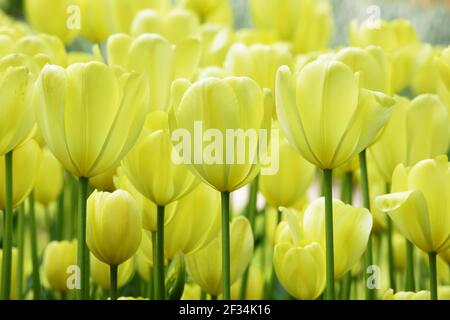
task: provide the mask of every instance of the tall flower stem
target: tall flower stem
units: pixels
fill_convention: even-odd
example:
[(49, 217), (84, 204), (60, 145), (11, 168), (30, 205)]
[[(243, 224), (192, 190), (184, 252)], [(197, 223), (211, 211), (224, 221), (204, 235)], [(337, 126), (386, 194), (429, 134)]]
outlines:
[(64, 231), (63, 229), (65, 225), (64, 214), (65, 216), (64, 203), (64, 187), (58, 198), (57, 214), (56, 229), (56, 238), (59, 242), (60, 241), (64, 238)]
[(152, 274), (152, 285), (151, 283), (152, 289), (152, 294), (154, 299), (158, 298), (157, 297), (157, 291), (158, 284), (157, 286), (158, 278), (156, 265), (157, 263), (157, 255), (156, 251), (157, 243), (157, 236), (156, 232), (152, 231), (151, 233), (152, 247), (152, 257), (153, 261)]
[(230, 300), (231, 296), (230, 295), (230, 225), (229, 227), (230, 219), (230, 192), (221, 192), (222, 214), (222, 274), (223, 296), (223, 300)]
[[(349, 171), (344, 174), (342, 178), (341, 187), (341, 199), (344, 203), (352, 205), (353, 200), (353, 172)], [(340, 298), (347, 301), (350, 297), (352, 280), (351, 270), (345, 274), (342, 284), (341, 290), (341, 294)]]
[[(273, 291), (275, 287), (277, 280), (276, 274), (273, 265), (270, 270), (270, 274), (268, 282), (266, 287), (264, 299), (269, 300), (274, 298)], [(276, 221), (276, 226), (278, 226), (281, 220), (282, 214), (280, 208), (277, 208)]]
[[(389, 278), (390, 288), (392, 288), (396, 293), (396, 279), (395, 270), (394, 259), (395, 253), (394, 255), (393, 238), (393, 227), (392, 222), (389, 216), (387, 214), (386, 217), (387, 234), (388, 256)], [(390, 193), (390, 183), (386, 183), (385, 189), (385, 193)]]
[(5, 300), (10, 299), (11, 279), (12, 258), (13, 218), (13, 151), (9, 151), (5, 156), (5, 160), (4, 164), (5, 168), (5, 204), (4, 219), (3, 242), (2, 275), (1, 298)]
[(427, 255), (429, 255), (429, 261), (430, 281), (430, 286), (431, 300), (438, 300), (437, 281), (436, 257), (436, 252), (431, 252)]
[(156, 249), (156, 262), (155, 267), (156, 271), (155, 276), (156, 274), (156, 298), (159, 300), (165, 300), (165, 287), (164, 264), (164, 222), (165, 206), (158, 206), (157, 211), (157, 216)]
[(415, 291), (415, 287), (414, 268), (414, 246), (412, 242), (411, 242), (407, 239), (405, 239), (406, 243), (406, 273), (405, 290), (408, 291)]
[(38, 250), (37, 243), (37, 230), (35, 214), (35, 203), (34, 192), (32, 192), (29, 197), (29, 225), (30, 239), (32, 262), (32, 284), (34, 299), (39, 301), (40, 297), (41, 286), (40, 283), (40, 270)]
[[(259, 187), (259, 175), (253, 181), (251, 185), (249, 201), (247, 209), (247, 217), (250, 223), (252, 230), (255, 230), (255, 222), (257, 207), (257, 194)], [(251, 264), (251, 262), (246, 269), (243, 275), (241, 283), (239, 300), (245, 300), (246, 291), (248, 283), (249, 272)]]
[(86, 242), (86, 205), (88, 189), (88, 179), (84, 177), (79, 177), (78, 204), (78, 259), (77, 259), (80, 270), (81, 279), (80, 283), (81, 287), (78, 293), (77, 298), (80, 300), (89, 300), (89, 253)]
[(117, 300), (117, 288), (118, 270), (118, 265), (110, 265), (110, 278), (111, 296), (111, 300)]
[[(370, 211), (370, 196), (368, 175), (366, 153), (366, 149), (359, 154), (359, 160), (361, 176), (361, 184), (362, 194), (363, 206)], [(370, 233), (367, 245), (365, 256), (365, 263), (366, 271), (369, 266), (373, 265), (373, 258), (372, 237), (372, 233)], [(365, 289), (366, 293), (366, 300), (373, 300), (375, 297), (374, 293), (375, 293), (373, 289), (369, 288), (366, 283)], [(370, 274), (366, 273), (366, 281)]]
[(325, 203), (325, 218), (326, 252), (326, 298), (329, 300), (335, 300), (334, 272), (334, 250), (333, 227), (333, 207), (332, 184), (332, 169), (325, 169), (323, 172), (323, 180)]
[(25, 227), (25, 221), (24, 206), (22, 203), (18, 209), (17, 235), (17, 247), (18, 253), (17, 272), (16, 291), (16, 295), (18, 299), (22, 299), (23, 291), (23, 281), (24, 253), (25, 243), (24, 239)]

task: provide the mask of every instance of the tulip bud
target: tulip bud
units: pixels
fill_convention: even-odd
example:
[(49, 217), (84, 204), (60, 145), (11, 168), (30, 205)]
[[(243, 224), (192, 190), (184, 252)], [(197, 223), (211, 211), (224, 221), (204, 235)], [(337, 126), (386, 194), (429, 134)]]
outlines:
[[(91, 254), (90, 261), (90, 273), (92, 280), (104, 290), (110, 290), (110, 266), (96, 258), (93, 254)], [(131, 258), (118, 266), (118, 275), (117, 284), (118, 288), (123, 286), (130, 281), (131, 278), (134, 273), (134, 258)]]
[(50, 242), (46, 247), (43, 259), (43, 267), (46, 278), (51, 288), (59, 292), (68, 292), (70, 289), (68, 285), (68, 282), (70, 274), (70, 266), (76, 266), (77, 256), (77, 242), (75, 241), (63, 241), (59, 242), (55, 241)]
[[(36, 181), (41, 163), (41, 152), (37, 143), (31, 139), (14, 149), (13, 154), (13, 170), (12, 174), (13, 180), (13, 207), (17, 207), (26, 199), (33, 189)], [(0, 209), (4, 210), (6, 205), (5, 190), (5, 165), (0, 165)], [(4, 156), (0, 156), (0, 163), (5, 163)]]
[(114, 175), (115, 177), (117, 171), (117, 167), (113, 167), (101, 174), (93, 177), (89, 179), (89, 183), (95, 188), (99, 190), (111, 192), (113, 192), (116, 188), (114, 184)]
[[(14, 299), (18, 297), (16, 297), (17, 279), (17, 272), (18, 252), (17, 248), (12, 248), (12, 252), (11, 273), (11, 284), (10, 295), (10, 299)], [(3, 258), (3, 249), (0, 249), (0, 274), (2, 274)], [(1, 276), (0, 278), (0, 285), (1, 287), (2, 281)]]
[(403, 292), (401, 291), (394, 294), (394, 293), (393, 289), (388, 289), (385, 293), (383, 297), (383, 300), (429, 300), (430, 298), (430, 292), (425, 290), (416, 292)]
[[(248, 280), (247, 284), (246, 291), (244, 298), (246, 300), (262, 300), (264, 291), (264, 274), (260, 267), (255, 266), (251, 265), (249, 268)], [(240, 300), (240, 293), (242, 282), (242, 278), (232, 285), (231, 290), (231, 296), (232, 300)]]
[(233, 31), (231, 28), (213, 24), (205, 24), (201, 26), (202, 51), (201, 64), (203, 66), (222, 66), (226, 57), (228, 51), (234, 40), (233, 35)]
[(39, 35), (30, 35), (23, 37), (19, 40), (17, 42), (15, 46), (15, 52), (24, 54), (34, 59), (38, 64), (41, 70), (46, 64), (55, 64), (63, 67), (67, 65), (67, 53), (63, 42), (58, 37), (45, 34)]
[(53, 155), (47, 147), (42, 150), (42, 159), (34, 188), (35, 200), (47, 207), (51, 203), (56, 200), (62, 190), (63, 186), (64, 179), (62, 167), (55, 157)]
[(130, 194), (122, 190), (118, 190), (112, 193), (94, 191), (87, 201), (87, 232), (86, 241), (89, 248), (95, 256), (103, 262), (110, 265), (119, 265), (132, 257), (139, 247), (141, 240), (141, 218), (134, 200)]
[[(221, 281), (222, 275), (222, 250), (220, 233), (214, 240), (199, 250), (185, 257), (188, 271), (192, 278), (204, 291), (213, 296), (218, 296), (222, 291), (222, 285)], [(230, 229), (230, 285), (234, 283), (241, 277), (251, 260), (253, 253), (253, 236), (250, 224), (246, 218), (242, 217), (237, 217), (231, 222)]]

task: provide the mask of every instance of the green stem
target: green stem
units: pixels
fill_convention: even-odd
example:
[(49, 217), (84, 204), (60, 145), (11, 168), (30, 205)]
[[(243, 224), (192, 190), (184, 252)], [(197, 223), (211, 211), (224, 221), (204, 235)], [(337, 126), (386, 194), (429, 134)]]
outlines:
[(157, 236), (156, 232), (151, 232), (152, 248), (152, 257), (153, 261), (152, 276), (153, 282), (152, 286), (153, 294), (153, 299), (157, 299), (157, 291), (158, 283), (157, 285), (158, 279), (157, 270), (156, 266), (158, 258), (157, 257), (156, 249), (157, 245)]
[(332, 178), (332, 169), (324, 169), (323, 172), (323, 181), (325, 201), (325, 218), (326, 250), (326, 298), (329, 300), (335, 300), (334, 274), (334, 250), (333, 227), (333, 213)]
[(17, 271), (16, 295), (18, 299), (22, 299), (23, 291), (23, 277), (24, 255), (24, 251), (25, 245), (24, 241), (25, 225), (24, 206), (22, 203), (18, 209), (18, 221), (17, 230), (18, 234), (17, 245), (18, 254)]
[[(396, 278), (395, 271), (394, 258), (395, 256), (393, 244), (393, 227), (392, 222), (388, 215), (386, 215), (387, 236), (388, 252), (388, 260), (389, 274), (390, 288), (392, 288), (396, 293)], [(386, 183), (385, 190), (386, 194), (390, 192), (390, 183)]]
[[(363, 204), (364, 207), (370, 211), (371, 210), (369, 185), (367, 164), (366, 153), (366, 149), (359, 154), (360, 174)], [(368, 267), (373, 265), (373, 258), (372, 237), (372, 233), (370, 233), (367, 244), (367, 248), (365, 254), (365, 267), (366, 271)], [(365, 287), (366, 297), (367, 300), (373, 300), (375, 297), (375, 293), (373, 289), (369, 288), (366, 283)], [(366, 272), (366, 282), (370, 276), (370, 274)]]
[(200, 296), (200, 300), (207, 300), (207, 295), (206, 291), (202, 290), (201, 289)]
[(406, 273), (405, 290), (408, 291), (415, 291), (414, 267), (414, 247), (413, 243), (406, 239), (405, 238), (406, 244)]
[[(264, 299), (267, 300), (272, 299), (274, 298), (273, 293), (277, 279), (275, 271), (273, 265), (270, 270), (270, 274), (267, 286), (266, 287)], [(280, 223), (282, 215), (281, 209), (277, 208), (276, 223), (276, 227)]]
[(438, 300), (437, 276), (436, 257), (437, 256), (436, 252), (431, 252), (427, 255), (429, 255), (429, 261), (430, 281), (430, 286), (431, 300)]
[(230, 300), (231, 297), (230, 292), (230, 207), (229, 209), (230, 201), (230, 192), (221, 192), (222, 212), (222, 274), (223, 296), (223, 300)]
[(56, 227), (56, 239), (60, 242), (63, 238), (63, 229), (65, 224), (64, 217), (65, 212), (64, 207), (64, 188), (58, 198), (57, 216)]
[(217, 296), (211, 295), (211, 300), (217, 300)]
[(78, 300), (88, 300), (90, 291), (89, 290), (89, 253), (86, 242), (86, 205), (88, 189), (88, 179), (84, 177), (79, 177), (78, 204), (78, 258), (80, 270), (80, 277), (81, 275), (80, 283), (81, 287), (79, 291), (77, 296)]
[(341, 199), (344, 203), (351, 204), (352, 204), (353, 200), (353, 174), (351, 171), (345, 173), (342, 178), (341, 187)]
[(350, 269), (345, 275), (343, 281), (342, 291), (341, 298), (344, 300), (349, 300), (350, 296), (352, 279), (352, 274)]
[(117, 300), (118, 296), (117, 295), (117, 288), (118, 270), (118, 265), (110, 265), (110, 278), (111, 296), (111, 300)]
[[(255, 230), (255, 222), (257, 206), (257, 194), (259, 187), (259, 175), (254, 180), (251, 185), (249, 201), (247, 210), (247, 216), (251, 226), (251, 230)], [(250, 270), (251, 262), (250, 262), (243, 275), (241, 283), (239, 298), (241, 300), (245, 300), (246, 292), (248, 284), (249, 270)]]
[(41, 292), (40, 280), (39, 259), (37, 243), (37, 230), (35, 214), (35, 205), (34, 192), (32, 192), (29, 197), (29, 224), (30, 238), (32, 261), (32, 284), (34, 299), (39, 301)]
[(13, 213), (13, 151), (9, 151), (5, 156), (5, 160), (4, 164), (5, 168), (5, 203), (4, 220), (3, 243), (2, 272), (2, 277), (1, 298), (5, 300), (10, 299), (11, 281), (12, 253)]
[(151, 267), (149, 269), (149, 277), (148, 292), (148, 296), (150, 300), (154, 300), (155, 296), (155, 285), (154, 287), (155, 280), (154, 273), (154, 269), (155, 268)]
[(156, 298), (159, 300), (165, 300), (165, 288), (164, 265), (164, 216), (165, 206), (158, 206), (157, 210), (157, 214), (156, 251), (156, 265), (155, 263), (156, 271)]

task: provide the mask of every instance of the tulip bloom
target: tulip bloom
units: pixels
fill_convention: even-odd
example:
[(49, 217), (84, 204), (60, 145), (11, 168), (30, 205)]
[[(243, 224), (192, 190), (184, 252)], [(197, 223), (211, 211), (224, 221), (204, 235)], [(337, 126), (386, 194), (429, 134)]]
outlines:
[[(51, 203), (55, 201), (62, 190), (64, 181), (63, 170), (61, 165), (58, 161), (48, 149), (44, 148), (42, 151), (42, 160), (38, 172), (35, 185), (34, 190), (35, 199), (46, 207)], [(27, 160), (29, 166), (29, 157)]]
[(48, 244), (45, 250), (43, 261), (43, 265), (44, 273), (51, 288), (61, 293), (70, 291), (72, 289), (69, 284), (70, 282), (70, 268), (76, 265), (77, 253), (77, 245), (75, 240), (73, 241), (60, 241), (62, 242), (53, 241)]
[(428, 291), (423, 290), (418, 292), (402, 292), (402, 291), (394, 293), (393, 289), (388, 289), (385, 293), (382, 299), (385, 300), (429, 300), (430, 294), (430, 292)]
[[(90, 178), (89, 181), (90, 185), (99, 190), (104, 191), (112, 192), (116, 189), (114, 182), (114, 178), (117, 172), (118, 168), (119, 167), (112, 167), (107, 171), (99, 175)], [(116, 188), (120, 189), (120, 187)]]

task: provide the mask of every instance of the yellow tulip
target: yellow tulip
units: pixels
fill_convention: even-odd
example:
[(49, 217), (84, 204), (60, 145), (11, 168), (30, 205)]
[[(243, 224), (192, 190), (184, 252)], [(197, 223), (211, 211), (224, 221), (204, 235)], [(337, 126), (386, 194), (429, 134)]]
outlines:
[[(221, 264), (222, 260), (222, 249), (220, 237), (219, 233), (214, 240), (199, 250), (191, 254), (185, 256), (187, 269), (192, 278), (204, 291), (213, 296), (218, 296), (222, 291), (222, 268)], [(236, 218), (231, 222), (230, 229), (230, 284), (235, 283), (243, 274), (252, 258), (253, 252), (253, 236), (250, 224), (246, 218), (241, 216)]]
[(216, 191), (209, 186), (202, 183), (193, 191), (173, 204), (172, 206), (168, 207), (167, 211), (174, 210), (173, 217), (165, 226), (166, 235), (164, 240), (165, 256), (172, 259), (177, 252), (188, 254), (194, 252), (206, 245), (214, 239), (219, 231), (221, 218), (221, 202), (220, 193)]
[(448, 264), (450, 264), (450, 249), (448, 249), (440, 253), (440, 257)]
[(112, 192), (117, 188), (114, 184), (114, 178), (116, 175), (118, 167), (113, 167), (101, 174), (93, 177), (89, 179), (89, 183), (95, 188), (99, 190), (105, 191)]
[[(135, 257), (136, 260), (137, 270), (142, 280), (146, 282), (149, 282), (151, 278), (151, 272), (153, 272), (152, 267), (152, 263), (149, 263), (148, 261), (142, 252), (138, 251), (138, 252)], [(143, 243), (144, 239), (144, 237), (142, 241)]]
[(199, 19), (202, 23), (219, 24), (230, 26), (234, 25), (233, 24), (233, 13), (231, 5), (229, 0), (182, 0), (180, 5), (185, 8), (194, 11), (198, 15)]
[[(104, 290), (110, 290), (110, 266), (104, 263), (95, 257), (95, 255), (91, 254), (90, 261), (90, 273), (92, 280)], [(130, 281), (131, 278), (134, 273), (134, 267), (135, 262), (133, 257), (123, 263), (118, 267), (118, 275), (117, 284), (118, 288), (123, 286)]]
[(46, 278), (51, 288), (59, 292), (68, 292), (70, 289), (68, 282), (70, 275), (70, 266), (76, 266), (77, 256), (77, 243), (74, 239), (73, 241), (52, 241), (46, 247), (43, 259), (43, 267)]
[(42, 159), (41, 163), (34, 188), (34, 193), (36, 201), (37, 201), (45, 206), (47, 206), (52, 202), (56, 200), (62, 190), (63, 186), (64, 178), (62, 166), (60, 164), (50, 151), (46, 147), (42, 151)]
[(392, 238), (393, 242), (394, 261), (394, 265), (397, 270), (401, 271), (405, 270), (406, 264), (406, 240), (403, 236), (398, 233), (394, 233)]
[(349, 67), (340, 62), (327, 59), (318, 59), (304, 67), (299, 73), (292, 75), (288, 67), (281, 67), (277, 73), (276, 88), (277, 114), (282, 129), (291, 145), (307, 160), (322, 169), (334, 169), (344, 164), (369, 146), (374, 140), (389, 118), (391, 111), (390, 106), (394, 103), (393, 99), (381, 93), (359, 88), (358, 78)]
[[(11, 284), (10, 295), (10, 299), (16, 299), (17, 277), (17, 268), (18, 256), (18, 252), (17, 248), (12, 248), (12, 253), (11, 274)], [(0, 274), (2, 273), (3, 259), (3, 249), (0, 249)], [(0, 276), (0, 285), (2, 284), (2, 280)]]
[(67, 55), (64, 44), (58, 37), (45, 34), (39, 35), (29, 35), (21, 38), (15, 45), (14, 51), (18, 53), (24, 54), (34, 59), (38, 64), (41, 70), (46, 64), (56, 64), (65, 67), (67, 64)]
[[(370, 213), (367, 209), (354, 207), (335, 199), (333, 200), (334, 250), (335, 256), (334, 265), (335, 277), (340, 280), (357, 262), (361, 257), (365, 251), (372, 227), (372, 217)], [(304, 214), (303, 225), (304, 238), (319, 243), (325, 248), (325, 209), (324, 198), (320, 198), (311, 203)]]
[(41, 33), (46, 33), (54, 35), (60, 38), (65, 43), (69, 43), (76, 37), (79, 32), (75, 19), (80, 19), (80, 16), (77, 16), (78, 2), (77, 0), (26, 0), (24, 4), (26, 18), (35, 30)]
[(43, 137), (49, 148), (66, 170), (79, 177), (92, 177), (100, 174), (117, 165), (133, 146), (138, 138), (148, 111), (148, 94), (146, 83), (141, 76), (133, 73), (122, 73), (116, 69), (97, 62), (91, 62), (84, 64), (75, 64), (65, 69), (52, 65), (47, 65), (43, 70), (36, 84), (35, 91), (36, 118)]
[(113, 1), (107, 0), (97, 0), (93, 1), (89, 0), (78, 0), (82, 17), (81, 24), (81, 35), (95, 43), (103, 42), (113, 31), (114, 26), (111, 17), (112, 5)]
[(175, 164), (172, 160), (172, 146), (170, 134), (168, 128), (168, 123), (167, 114), (161, 111), (157, 111), (150, 114), (140, 140), (123, 161), (123, 165), (126, 174), (130, 181), (136, 189), (148, 199), (160, 206), (164, 206), (181, 198), (193, 190), (198, 185), (199, 180), (194, 177), (187, 167), (181, 164)]
[(145, 34), (134, 39), (127, 35), (119, 34), (110, 37), (107, 44), (107, 51), (110, 64), (120, 66), (128, 70), (146, 74), (149, 79), (148, 83), (150, 96), (149, 101), (151, 111), (161, 110), (165, 111), (169, 109), (170, 88), (172, 81), (179, 78), (184, 78), (191, 79), (195, 73), (200, 57), (200, 44), (198, 40), (194, 39), (188, 39), (179, 44), (174, 46), (164, 38), (155, 34)]
[(416, 292), (405, 292), (401, 291), (394, 294), (394, 293), (393, 289), (388, 289), (385, 293), (383, 297), (383, 300), (429, 300), (430, 298), (430, 292), (425, 290)]
[(442, 80), (448, 91), (449, 90), (450, 92), (450, 47), (449, 47), (442, 51), (442, 53), (436, 58), (435, 59), (435, 63), (437, 67)]
[(327, 48), (331, 39), (332, 31), (332, 10), (329, 0), (250, 0), (250, 7), (254, 25), (260, 30), (268, 30), (275, 31), (279, 40), (288, 41), (292, 41), (295, 53), (302, 53), (320, 50)]
[(200, 300), (201, 292), (201, 287), (194, 283), (188, 283), (190, 284), (186, 284), (184, 288), (183, 295), (181, 298), (181, 300)]
[[(17, 207), (26, 199), (33, 189), (36, 181), (41, 163), (41, 152), (37, 143), (32, 139), (15, 148), (13, 152), (13, 170), (12, 174), (13, 180), (13, 196), (12, 194), (13, 207)], [(0, 165), (0, 209), (4, 210), (6, 205), (5, 194), (5, 165)], [(0, 156), (0, 163), (4, 163), (5, 161), (4, 156)]]
[(246, 76), (251, 78), (257, 82), (261, 88), (270, 88), (274, 93), (275, 85), (275, 79), (278, 68), (283, 65), (293, 66), (293, 58), (290, 52), (285, 47), (278, 45), (258, 45), (248, 46), (239, 43), (232, 46), (229, 51), (225, 63), (225, 69), (231, 74), (237, 76)]
[[(270, 129), (272, 100), (270, 94), (264, 94), (255, 81), (245, 77), (231, 77), (223, 79), (209, 78), (201, 80), (192, 85), (182, 80), (175, 82), (173, 86), (174, 97), (173, 108), (170, 113), (170, 127), (172, 134), (178, 137), (175, 147), (179, 154), (181, 148), (192, 149), (193, 145), (195, 150), (183, 150), (181, 162), (188, 164), (196, 175), (217, 190), (231, 192), (238, 189), (252, 181), (258, 174), (262, 160), (261, 153), (257, 151), (261, 144), (261, 130), (270, 138)], [(254, 133), (254, 138), (248, 143), (244, 141), (244, 145), (240, 142), (234, 143), (235, 137), (233, 136), (230, 143), (224, 141), (228, 130), (239, 130)], [(199, 129), (199, 123), (202, 131), (217, 135), (210, 137), (208, 142), (200, 136), (201, 141), (198, 141)], [(218, 140), (221, 136), (223, 140)]]
[(434, 94), (438, 93), (438, 88), (440, 80), (439, 75), (438, 67), (434, 62), (437, 57), (441, 54), (443, 48), (437, 47), (433, 47), (428, 44), (423, 44), (418, 51), (416, 59), (417, 69), (411, 82), (411, 87), (416, 95), (427, 93), (431, 93)]
[(137, 207), (133, 198), (128, 192), (122, 190), (118, 190), (112, 193), (94, 191), (87, 201), (87, 222), (86, 241), (89, 248), (94, 255), (103, 262), (110, 265), (120, 265), (133, 256), (139, 247), (141, 240), (141, 219)]
[[(242, 43), (246, 45), (263, 44), (268, 44), (266, 45), (277, 43), (278, 40), (276, 30), (262, 30), (245, 28), (241, 29), (235, 31), (234, 38), (234, 43)], [(286, 45), (291, 52), (292, 47), (289, 43), (283, 42), (278, 42), (278, 43)]]
[(16, 147), (24, 141), (30, 133), (34, 124), (34, 117), (31, 98), (32, 90), (32, 77), (27, 68), (23, 67), (16, 67), (10, 64), (10, 60), (7, 64), (3, 59), (8, 59), (8, 56), (0, 60), (0, 99), (1, 103), (0, 110), (1, 114), (0, 121), (0, 155), (4, 155)]
[(206, 24), (201, 26), (200, 33), (201, 33), (202, 55), (200, 64), (203, 66), (222, 66), (225, 59), (228, 51), (230, 47), (233, 43), (233, 32), (231, 28), (213, 24)]
[(446, 154), (449, 143), (449, 115), (447, 109), (440, 99), (434, 95), (427, 94), (419, 96), (412, 100), (408, 112), (406, 121), (407, 139), (407, 160), (406, 164), (413, 165), (419, 161), (425, 159), (433, 158), (439, 155)]
[(133, 36), (137, 36), (150, 33), (156, 33), (161, 35), (166, 38), (171, 42), (178, 45), (194, 37), (198, 37), (200, 33), (200, 26), (197, 16), (191, 11), (185, 10), (180, 8), (176, 8), (168, 12), (163, 13), (152, 10), (144, 10), (139, 13), (134, 20), (131, 29), (131, 33)]
[[(246, 300), (259, 300), (263, 299), (264, 289), (264, 273), (259, 267), (251, 265), (249, 268), (249, 273), (247, 283), (246, 292), (244, 298)], [(239, 300), (241, 287), (242, 279), (233, 284), (231, 288), (231, 294), (232, 300)]]
[(260, 175), (260, 190), (269, 205), (275, 208), (282, 207), (291, 207), (304, 195), (314, 179), (315, 173), (315, 167), (298, 155), (296, 151), (292, 148), (286, 139), (280, 139), (279, 154), (280, 161), (278, 173), (272, 175)]
[(423, 160), (411, 167), (407, 168), (402, 164), (398, 165), (393, 174), (392, 183), (392, 194), (376, 197), (376, 204), (379, 209), (386, 212), (392, 220), (400, 233), (422, 250), (426, 252), (442, 252), (450, 247), (450, 207), (446, 205), (450, 190), (449, 164), (446, 156), (440, 156), (434, 159)]

